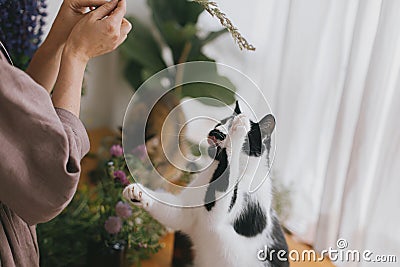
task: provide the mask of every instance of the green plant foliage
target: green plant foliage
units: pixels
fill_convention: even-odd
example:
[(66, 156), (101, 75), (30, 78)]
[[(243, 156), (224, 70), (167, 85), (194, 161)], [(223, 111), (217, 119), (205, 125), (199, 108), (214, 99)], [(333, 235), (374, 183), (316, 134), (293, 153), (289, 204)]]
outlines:
[[(148, 257), (159, 250), (162, 246), (159, 241), (165, 232), (164, 228), (145, 211), (135, 206), (131, 206), (131, 216), (120, 218), (123, 224), (118, 233), (110, 234), (105, 227), (105, 222), (112, 216), (119, 216), (116, 210), (116, 204), (122, 201), (122, 191), (126, 183), (133, 182), (133, 177), (128, 174), (125, 158), (121, 155), (113, 155), (106, 158), (102, 159), (97, 170), (92, 173), (95, 183), (94, 185), (80, 187), (69, 206), (58, 216), (48, 223), (38, 225), (37, 229), (41, 258), (41, 267), (71, 267), (86, 266), (90, 251), (90, 245), (95, 244), (99, 248), (118, 243), (125, 243), (128, 262), (139, 266), (140, 260)], [(127, 160), (134, 163), (139, 169), (146, 169), (146, 163), (141, 159), (140, 155), (127, 155)], [(121, 181), (116, 178), (116, 172), (123, 173)], [(102, 252), (98, 249), (95, 256)], [(118, 144), (118, 148), (122, 149)]]
[[(172, 55), (173, 65), (193, 61), (204, 61), (215, 62), (214, 60), (204, 55), (202, 51), (204, 46), (213, 41), (223, 34), (228, 32), (227, 28), (214, 32), (210, 32), (203, 37), (200, 37), (197, 22), (200, 14), (204, 11), (204, 7), (197, 3), (185, 0), (148, 0), (147, 2), (152, 12), (152, 19), (158, 33), (155, 33), (148, 27), (135, 18), (129, 18), (133, 21), (135, 34), (129, 35), (127, 40), (120, 49), (121, 54), (125, 60), (125, 68), (124, 73), (126, 78), (133, 88), (136, 89), (148, 78), (168, 66), (162, 55), (162, 49), (169, 49)], [(221, 83), (231, 90), (221, 90), (216, 86), (205, 84), (196, 84), (186, 85), (176, 91), (178, 97), (207, 97), (217, 99), (223, 102), (220, 105), (233, 103), (236, 87), (230, 82), (228, 78), (219, 74), (216, 65), (211, 76), (212, 80)], [(200, 100), (207, 104), (212, 103), (202, 100)], [(176, 81), (171, 81), (174, 85)]]
[(41, 266), (47, 267), (54, 266), (79, 266), (86, 261), (88, 243), (93, 233), (93, 225), (96, 225), (100, 215), (91, 213), (89, 207), (90, 199), (88, 189), (85, 188), (78, 191), (68, 208), (57, 217), (51, 221), (45, 224), (41, 224), (37, 226), (37, 231), (41, 257)]

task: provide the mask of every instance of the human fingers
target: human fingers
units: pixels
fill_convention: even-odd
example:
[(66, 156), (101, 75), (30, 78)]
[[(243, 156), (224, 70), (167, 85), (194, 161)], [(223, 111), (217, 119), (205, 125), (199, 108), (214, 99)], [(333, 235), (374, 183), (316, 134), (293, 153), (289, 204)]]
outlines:
[(65, 5), (70, 7), (73, 11), (79, 14), (85, 14), (87, 10), (85, 9), (89, 7), (92, 12), (95, 8), (96, 7), (101, 6), (110, 1), (106, 0), (65, 0), (64, 3)]
[(122, 21), (126, 13), (126, 0), (120, 0), (118, 3), (118, 4), (114, 11), (110, 14), (109, 19), (120, 22)]
[(121, 25), (121, 36), (125, 36), (126, 35), (132, 30), (132, 24), (125, 18), (123, 18)]
[(94, 7), (103, 5), (108, 2), (110, 2), (107, 0), (73, 0), (72, 3), (73, 4), (80, 7)]
[(107, 16), (116, 9), (117, 6), (119, 2), (118, 0), (111, 0), (111, 1), (104, 4), (99, 7), (93, 11), (91, 12), (91, 16), (98, 20), (100, 20)]
[(123, 19), (121, 25), (121, 31), (119, 36), (118, 39), (115, 44), (115, 48), (119, 47), (127, 38), (128, 34), (132, 29), (132, 26), (130, 22), (124, 18)]

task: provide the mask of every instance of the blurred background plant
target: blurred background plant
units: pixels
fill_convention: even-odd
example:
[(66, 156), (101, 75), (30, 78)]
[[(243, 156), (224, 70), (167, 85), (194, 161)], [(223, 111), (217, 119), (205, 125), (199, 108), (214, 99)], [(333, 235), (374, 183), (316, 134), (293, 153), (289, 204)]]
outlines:
[[(228, 28), (222, 28), (221, 30), (207, 33), (201, 31), (197, 24), (200, 14), (205, 11), (204, 6), (192, 1), (182, 0), (148, 0), (147, 3), (152, 13), (152, 21), (155, 27), (153, 28), (145, 25), (135, 18), (130, 18), (134, 23), (134, 28), (135, 34), (131, 34), (120, 50), (125, 62), (125, 77), (131, 85), (133, 89), (137, 89), (141, 84), (153, 75), (169, 66), (192, 61), (205, 61), (216, 62), (213, 59), (205, 55), (202, 50), (208, 44), (223, 34), (228, 32)], [(234, 95), (234, 91), (221, 90), (219, 86), (208, 84), (195, 83), (188, 85), (184, 85), (176, 92), (179, 99), (185, 97), (208, 97), (217, 99), (221, 101), (220, 105), (233, 103), (235, 99)], [(212, 71), (216, 81), (223, 80), (225, 84), (229, 84), (230, 89), (235, 89), (235, 86), (225, 77), (219, 74), (216, 67)], [(176, 84), (177, 80), (172, 80), (169, 84)]]
[(13, 61), (14, 65), (22, 69), (26, 69), (34, 53), (42, 41), (43, 33), (42, 27), (45, 25), (45, 19), (47, 16), (46, 7), (47, 9), (47, 0), (0, 0), (0, 39), (8, 50)]
[[(120, 51), (124, 66), (124, 76), (131, 86), (133, 90), (137, 90), (148, 78), (160, 71), (174, 65), (194, 61), (203, 61), (214, 62), (216, 61), (203, 53), (203, 48), (218, 37), (228, 32), (223, 26), (219, 31), (205, 32), (197, 25), (200, 14), (205, 11), (204, 6), (196, 2), (184, 0), (146, 0), (151, 12), (151, 25), (146, 25), (134, 17), (129, 18), (134, 24), (134, 34), (129, 35), (127, 41), (121, 46)], [(190, 97), (210, 105), (218, 105), (222, 106), (234, 103), (236, 87), (229, 79), (219, 73), (216, 64), (207, 69), (210, 80), (226, 85), (230, 90), (216, 84), (200, 82), (185, 84), (177, 87), (182, 77), (179, 67), (167, 70), (172, 72), (165, 84), (152, 84), (151, 86), (162, 88), (166, 93), (153, 108), (151, 103), (145, 105), (145, 100), (141, 101), (144, 110), (152, 109), (146, 122), (145, 137), (146, 142), (163, 144), (149, 154), (150, 159), (155, 163), (157, 171), (173, 183), (179, 183), (185, 173), (173, 166), (167, 158), (163, 155), (167, 154), (172, 155), (180, 153), (186, 155), (190, 152), (184, 140), (179, 140), (180, 152), (176, 149), (176, 145), (168, 145), (174, 142), (167, 138), (161, 139), (161, 130), (163, 126), (168, 127), (163, 131), (171, 133), (176, 125), (185, 125), (185, 116), (180, 107), (180, 100), (185, 97)], [(173, 110), (177, 115), (175, 125), (164, 125), (166, 118)], [(135, 131), (142, 131), (142, 129), (130, 129), (130, 134), (136, 135)], [(165, 152), (161, 151), (162, 147), (166, 148), (170, 147), (171, 151)], [(138, 125), (138, 121), (130, 121), (128, 125)], [(138, 115), (137, 120), (143, 120), (142, 116)], [(210, 101), (206, 99), (213, 99), (219, 101)], [(180, 135), (185, 135), (183, 130)], [(171, 135), (170, 139), (175, 138)]]

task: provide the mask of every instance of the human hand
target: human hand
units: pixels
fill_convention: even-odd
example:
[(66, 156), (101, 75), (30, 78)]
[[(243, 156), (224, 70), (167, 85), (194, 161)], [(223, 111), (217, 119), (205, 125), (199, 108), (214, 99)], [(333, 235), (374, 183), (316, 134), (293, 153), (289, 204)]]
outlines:
[(114, 50), (126, 39), (128, 34), (132, 28), (132, 25), (123, 17), (126, 13), (126, 0), (113, 0), (100, 6), (83, 17), (76, 25), (71, 32), (64, 49), (64, 53), (67, 53), (85, 62), (86, 62), (91, 58), (105, 54)]
[(49, 93), (53, 90), (54, 84), (59, 73), (61, 59), (66, 41), (75, 25), (83, 18), (88, 15), (87, 11), (93, 10), (93, 7), (103, 5), (109, 1), (105, 0), (64, 0), (58, 14), (46, 39), (36, 52), (26, 71), (33, 79), (44, 87)]
[(69, 36), (72, 30), (79, 20), (83, 18), (89, 9), (95, 6), (100, 6), (108, 2), (107, 0), (64, 0), (61, 6), (57, 16), (52, 26), (51, 30), (47, 39), (46, 40), (46, 44), (50, 44), (54, 47), (62, 47), (65, 43)]

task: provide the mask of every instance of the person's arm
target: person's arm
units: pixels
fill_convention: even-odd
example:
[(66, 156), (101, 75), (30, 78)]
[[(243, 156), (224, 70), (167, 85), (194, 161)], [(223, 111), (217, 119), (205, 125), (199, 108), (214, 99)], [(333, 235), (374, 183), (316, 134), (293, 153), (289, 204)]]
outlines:
[(34, 55), (27, 69), (26, 68), (26, 73), (32, 77), (35, 81), (41, 85), (50, 93), (52, 90), (59, 70), (62, 51), (64, 46), (56, 43), (49, 42), (46, 40), (39, 48)]
[(80, 109), (81, 91), (83, 78), (86, 65), (86, 62), (81, 60), (67, 52), (66, 51), (63, 55), (61, 62), (61, 66), (59, 75), (52, 98), (54, 106), (57, 107), (62, 108), (71, 112), (75, 115), (79, 116)]
[(130, 23), (123, 17), (126, 12), (126, 0), (119, 1), (115, 0), (100, 7), (89, 14), (78, 23), (72, 32), (66, 44), (63, 52), (59, 74), (54, 90), (52, 99), (55, 107), (63, 108), (78, 116), (80, 109), (81, 90), (84, 70), (89, 59), (113, 50), (119, 46), (126, 38), (132, 27)]
[(66, 42), (73, 28), (79, 20), (84, 17), (87, 7), (104, 5), (108, 0), (65, 0), (62, 4), (57, 16), (46, 39), (34, 55), (26, 71), (35, 81), (41, 85), (50, 93), (53, 89), (60, 67), (61, 56)]
[[(80, 88), (84, 67), (89, 58), (109, 52), (116, 48), (125, 38), (131, 27), (123, 21), (126, 4), (125, 0), (119, 1), (115, 0), (106, 4), (84, 17), (73, 30), (67, 42), (63, 53), (61, 67), (53, 97), (53, 104), (48, 93), (25, 73), (0, 60), (0, 142), (2, 146), (0, 150), (0, 201), (15, 212), (30, 225), (48, 221), (60, 213), (71, 200), (76, 190), (81, 171), (80, 160), (89, 150), (89, 141), (84, 126), (77, 116), (79, 112)], [(102, 18), (114, 11), (106, 20)]]

